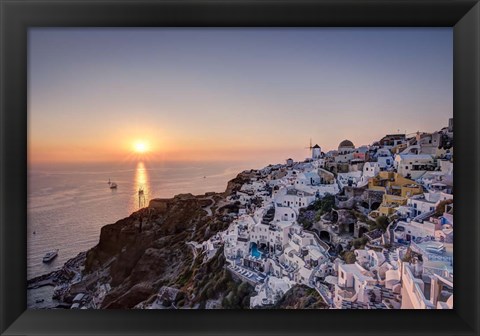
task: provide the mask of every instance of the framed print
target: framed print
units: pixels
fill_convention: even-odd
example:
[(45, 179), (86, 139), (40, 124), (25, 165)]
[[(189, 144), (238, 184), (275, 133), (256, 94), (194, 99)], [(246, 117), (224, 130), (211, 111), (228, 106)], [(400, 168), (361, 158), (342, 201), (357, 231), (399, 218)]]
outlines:
[(1, 334), (347, 334), (478, 334), (478, 302), (479, 226), (478, 215), (479, 37), (480, 7), (476, 1), (273, 2), (171, 1), (36, 2), (6, 1), (2, 3), (1, 226)]

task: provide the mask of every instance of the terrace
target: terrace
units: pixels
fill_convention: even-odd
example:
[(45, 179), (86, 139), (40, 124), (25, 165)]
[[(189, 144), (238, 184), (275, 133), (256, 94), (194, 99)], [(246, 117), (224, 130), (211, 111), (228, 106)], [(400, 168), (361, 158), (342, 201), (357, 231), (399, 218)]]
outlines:
[(442, 243), (434, 241), (430, 239), (422, 239), (417, 242), (411, 241), (410, 248), (415, 252), (423, 255), (424, 259), (428, 260), (430, 262), (435, 262), (446, 263), (451, 266), (453, 263), (453, 244), (449, 243)]
[(260, 272), (259, 272), (236, 263), (240, 260), (237, 259), (234, 265), (228, 265), (227, 268), (228, 270), (236, 275), (240, 278), (252, 284), (262, 283), (265, 281), (266, 275)]

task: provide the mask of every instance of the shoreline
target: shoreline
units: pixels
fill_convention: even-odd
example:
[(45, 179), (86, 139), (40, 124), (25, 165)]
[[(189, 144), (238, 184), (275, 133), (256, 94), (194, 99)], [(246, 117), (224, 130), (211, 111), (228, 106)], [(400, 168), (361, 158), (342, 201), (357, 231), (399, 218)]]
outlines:
[[(86, 251), (82, 251), (76, 256), (69, 259), (58, 269), (27, 279), (27, 292), (39, 289), (45, 287), (54, 287), (53, 299), (59, 302), (53, 307), (47, 308), (69, 308), (71, 304), (65, 302), (63, 296), (68, 288), (85, 280), (82, 273), (85, 273), (85, 266), (87, 259), (87, 254), (94, 249), (100, 244), (100, 236), (99, 242)], [(105, 228), (130, 219), (140, 212), (154, 208), (161, 211), (166, 211), (169, 206), (176, 202), (186, 200), (197, 199), (202, 201), (201, 208), (206, 212), (207, 216), (212, 216), (212, 212), (211, 208), (213, 204), (218, 203), (218, 198), (221, 198), (220, 205), (229, 205), (225, 201), (227, 196), (236, 189), (241, 187), (242, 180), (240, 176), (245, 173), (254, 171), (254, 168), (250, 170), (245, 170), (237, 174), (236, 177), (228, 181), (224, 192), (208, 192), (198, 195), (194, 195), (190, 193), (181, 193), (169, 198), (155, 198), (151, 199), (146, 207), (133, 212), (128, 216), (120, 219), (113, 223), (102, 225), (101, 231)], [(192, 246), (194, 256), (192, 264), (196, 256), (196, 248)], [(212, 199), (217, 197), (217, 202)], [(42, 301), (48, 299), (44, 298), (40, 300)], [(168, 309), (168, 307), (164, 307), (161, 309)], [(35, 309), (35, 306), (28, 307)]]

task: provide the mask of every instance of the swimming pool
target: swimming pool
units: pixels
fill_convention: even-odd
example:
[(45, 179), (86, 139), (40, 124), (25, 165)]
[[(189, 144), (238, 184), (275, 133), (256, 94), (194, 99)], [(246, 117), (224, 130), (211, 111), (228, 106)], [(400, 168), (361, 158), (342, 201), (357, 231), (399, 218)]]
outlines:
[(263, 255), (262, 254), (258, 249), (256, 244), (252, 244), (251, 253), (252, 256), (258, 258), (259, 258)]

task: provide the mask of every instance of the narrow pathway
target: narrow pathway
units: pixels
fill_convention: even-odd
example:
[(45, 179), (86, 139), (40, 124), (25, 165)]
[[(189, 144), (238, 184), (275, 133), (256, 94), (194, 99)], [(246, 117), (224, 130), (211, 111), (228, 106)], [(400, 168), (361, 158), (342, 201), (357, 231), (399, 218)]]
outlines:
[(196, 259), (198, 255), (197, 247), (195, 242), (189, 241), (190, 242), (186, 242), (186, 245), (190, 246), (192, 250), (193, 256), (192, 262), (190, 268), (192, 268)]
[(210, 216), (214, 215), (212, 213), (211, 207), (215, 204), (215, 201), (214, 201), (212, 196), (208, 197), (207, 199), (211, 200), (211, 204), (203, 208), (203, 209), (207, 211), (207, 215)]

